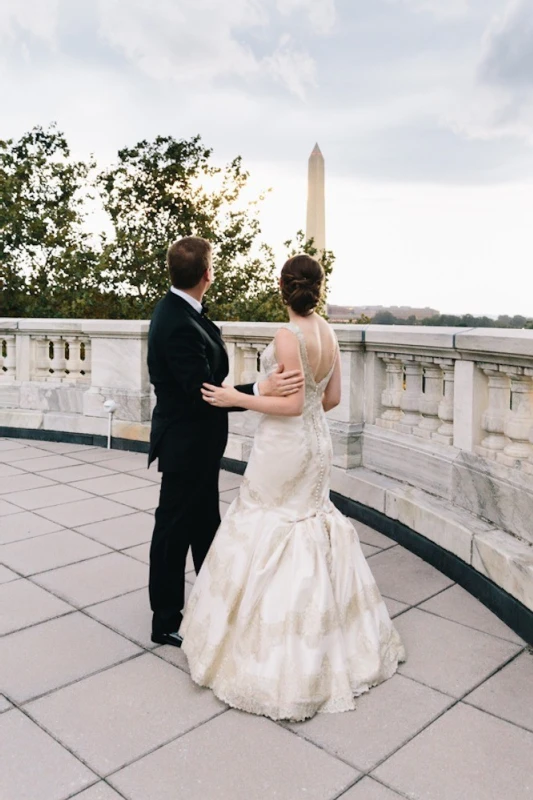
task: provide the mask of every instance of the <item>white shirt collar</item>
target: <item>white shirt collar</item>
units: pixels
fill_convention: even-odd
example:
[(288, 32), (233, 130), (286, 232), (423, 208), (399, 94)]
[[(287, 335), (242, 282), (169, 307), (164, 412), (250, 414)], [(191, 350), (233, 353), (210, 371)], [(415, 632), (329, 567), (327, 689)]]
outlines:
[(202, 313), (202, 304), (197, 300), (193, 297), (187, 293), (171, 285), (170, 290), (171, 292), (179, 296), (191, 305), (198, 313)]

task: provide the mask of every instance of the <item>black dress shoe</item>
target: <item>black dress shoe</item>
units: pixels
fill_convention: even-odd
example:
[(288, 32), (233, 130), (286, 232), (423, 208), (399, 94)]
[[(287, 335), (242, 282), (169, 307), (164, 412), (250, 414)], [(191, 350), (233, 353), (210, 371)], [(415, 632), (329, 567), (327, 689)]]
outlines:
[(180, 649), (182, 644), (183, 639), (177, 631), (170, 633), (156, 633), (152, 632), (151, 640), (155, 643), (160, 644), (164, 644), (171, 645)]

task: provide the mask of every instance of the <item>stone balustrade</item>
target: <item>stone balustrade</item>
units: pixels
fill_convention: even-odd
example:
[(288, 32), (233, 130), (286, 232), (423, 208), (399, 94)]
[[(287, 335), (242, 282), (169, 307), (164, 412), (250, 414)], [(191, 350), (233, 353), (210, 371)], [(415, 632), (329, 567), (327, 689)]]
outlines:
[[(342, 403), (328, 415), (334, 446), (333, 490), (407, 527), (461, 559), (533, 610), (533, 331), (337, 325), (342, 367)], [(118, 406), (113, 421), (114, 438), (146, 443), (154, 400), (146, 367), (148, 321), (0, 319), (0, 430), (5, 434), (14, 429), (105, 436), (108, 428), (104, 400), (113, 399)], [(258, 379), (260, 355), (275, 333), (276, 323), (221, 323), (230, 358), (230, 382), (245, 383)], [(231, 414), (227, 457), (246, 462), (258, 417), (257, 413)]]

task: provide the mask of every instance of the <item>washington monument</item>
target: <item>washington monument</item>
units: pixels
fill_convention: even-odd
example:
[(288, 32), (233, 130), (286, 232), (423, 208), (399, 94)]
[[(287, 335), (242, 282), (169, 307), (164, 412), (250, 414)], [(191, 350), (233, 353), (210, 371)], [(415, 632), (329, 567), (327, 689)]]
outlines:
[(313, 239), (314, 245), (318, 252), (317, 257), (319, 261), (325, 249), (325, 165), (324, 158), (317, 143), (309, 157), (308, 168), (308, 187), (306, 240)]

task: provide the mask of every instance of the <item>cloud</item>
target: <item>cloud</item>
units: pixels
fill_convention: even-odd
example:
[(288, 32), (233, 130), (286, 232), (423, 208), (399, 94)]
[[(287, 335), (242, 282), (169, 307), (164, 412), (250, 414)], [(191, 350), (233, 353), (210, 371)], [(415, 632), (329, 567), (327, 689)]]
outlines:
[(472, 138), (486, 139), (505, 138), (519, 139), (533, 145), (533, 21), (530, 0), (511, 0), (506, 6), (504, 13), (493, 18), (487, 27), (482, 38), (481, 52), (473, 69), (470, 81), (465, 81), (464, 91), (458, 93), (456, 107), (450, 115), (450, 125), (458, 132)]
[(415, 13), (428, 13), (439, 19), (446, 20), (451, 20), (462, 17), (468, 14), (470, 5), (469, 0), (388, 0), (389, 3), (402, 4)]
[[(312, 56), (288, 34), (282, 36), (278, 45), (265, 54), (255, 52), (250, 34), (256, 30), (264, 48), (272, 22), (272, 13), (277, 9), (272, 0), (233, 0), (228, 4), (213, 0), (182, 0), (178, 3), (168, 0), (129, 0), (126, 12), (124, 0), (99, 0), (101, 35), (130, 61), (152, 78), (200, 88), (229, 77), (250, 80), (273, 78), (290, 92), (303, 98), (308, 87), (314, 84), (315, 68)], [(277, 0), (278, 10), (284, 14), (307, 14), (316, 29), (331, 25), (334, 14), (333, 0)]]
[(533, 15), (530, 0), (513, 0), (502, 17), (497, 17), (487, 30), (485, 37), (485, 51), (479, 67), (479, 73), (481, 80), (490, 85), (495, 85), (515, 89), (533, 89)]
[(22, 2), (18, 0), (3, 0), (0, 4), (0, 40), (15, 40), (19, 38), (21, 33), (28, 33), (40, 40), (52, 43), (56, 32), (60, 0), (26, 0)]
[(313, 59), (306, 52), (295, 47), (290, 37), (284, 36), (281, 41), (279, 46), (273, 55), (265, 59), (265, 63), (271, 75), (292, 92), (303, 100), (309, 87), (316, 85), (316, 65)]
[(327, 33), (331, 31), (335, 23), (336, 17), (335, 0), (277, 0), (277, 8), (282, 15), (290, 15), (294, 13), (301, 12), (307, 16), (311, 24), (318, 33)]

